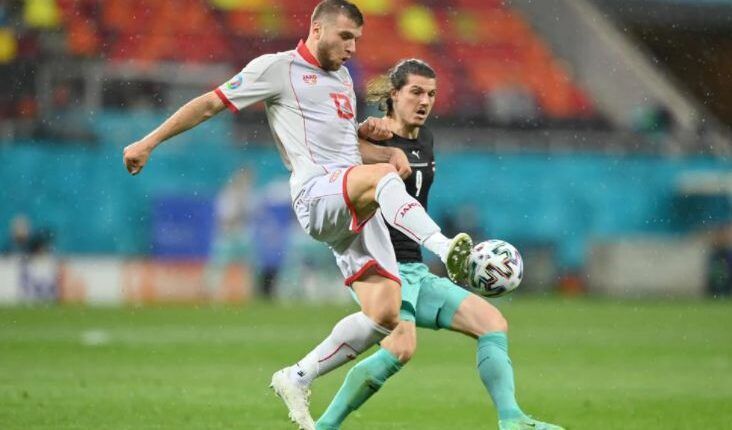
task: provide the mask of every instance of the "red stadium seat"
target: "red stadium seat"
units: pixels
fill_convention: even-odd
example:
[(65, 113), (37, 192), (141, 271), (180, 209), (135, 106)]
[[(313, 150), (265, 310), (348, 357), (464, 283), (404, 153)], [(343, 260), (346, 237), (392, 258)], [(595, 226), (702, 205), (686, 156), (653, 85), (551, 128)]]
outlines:
[(101, 46), (101, 39), (97, 28), (94, 22), (81, 18), (75, 18), (68, 24), (67, 41), (67, 45), (71, 53), (75, 55), (90, 57), (99, 53)]
[[(461, 102), (474, 104), (488, 92), (506, 85), (519, 85), (533, 92), (543, 111), (551, 117), (585, 116), (594, 112), (591, 98), (573, 82), (568, 72), (519, 12), (505, 5), (502, 0), (447, 0), (432, 7), (439, 24), (440, 39), (432, 45), (403, 40), (394, 13), (413, 0), (397, 0), (389, 5), (390, 14), (367, 14), (363, 37), (357, 45), (357, 58), (365, 77), (384, 72), (400, 59), (416, 57), (432, 61), (439, 74), (439, 100), (435, 112), (447, 113), (452, 109), (463, 109)], [(58, 0), (70, 53), (82, 56), (98, 55), (101, 51), (108, 59), (121, 60), (200, 62), (233, 62), (238, 67), (261, 53), (292, 49), (299, 39), (307, 37), (310, 15), (317, 0), (278, 0), (255, 7), (216, 9), (206, 0), (176, 0)]]
[(456, 7), (474, 10), (495, 9), (504, 9), (504, 0), (452, 0)]

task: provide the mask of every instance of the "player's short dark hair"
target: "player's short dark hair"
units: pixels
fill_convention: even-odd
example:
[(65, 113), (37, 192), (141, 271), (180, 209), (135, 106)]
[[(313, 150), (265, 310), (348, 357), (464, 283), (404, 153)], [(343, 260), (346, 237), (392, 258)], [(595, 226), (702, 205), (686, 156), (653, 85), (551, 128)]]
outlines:
[(311, 20), (313, 22), (327, 16), (335, 16), (341, 13), (359, 26), (363, 26), (364, 23), (364, 19), (362, 14), (356, 5), (346, 0), (323, 0), (314, 8)]
[(393, 101), (390, 96), (391, 90), (399, 90), (406, 85), (409, 75), (415, 75), (435, 79), (436, 74), (433, 68), (427, 63), (422, 60), (413, 58), (402, 60), (390, 69), (387, 75), (380, 76), (370, 81), (367, 85), (367, 93), (366, 98), (367, 102), (377, 104), (380, 110), (385, 111), (389, 116), (393, 111)]

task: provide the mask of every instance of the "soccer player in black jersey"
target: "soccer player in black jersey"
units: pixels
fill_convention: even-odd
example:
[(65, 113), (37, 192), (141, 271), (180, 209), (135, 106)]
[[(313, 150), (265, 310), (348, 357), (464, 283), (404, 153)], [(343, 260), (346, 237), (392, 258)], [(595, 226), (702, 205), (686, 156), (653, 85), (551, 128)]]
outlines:
[[(477, 340), (477, 358), (479, 375), (490, 395), (497, 410), (500, 430), (562, 430), (561, 427), (532, 419), (523, 412), (516, 402), (512, 364), (508, 356), (507, 337), (507, 322), (498, 309), (483, 299), (454, 284), (450, 280), (432, 275), (422, 260), (420, 246), (399, 231), (390, 227), (390, 233), (398, 261), (402, 283), (402, 302), (399, 326), (382, 341), (380, 349), (360, 362), (350, 370), (342, 386), (323, 415), (316, 423), (316, 430), (339, 429), (344, 419), (367, 400), (412, 357), (416, 349), (417, 339), (416, 327), (438, 330), (444, 328), (467, 335)], [(429, 191), (435, 177), (435, 160), (433, 150), (433, 135), (424, 125), (434, 104), (437, 91), (436, 75), (432, 68), (421, 60), (409, 59), (399, 63), (385, 76), (371, 82), (368, 87), (368, 100), (377, 103), (386, 114), (385, 118), (394, 137), (378, 144), (401, 148), (407, 155), (413, 173), (405, 181), (407, 191), (427, 209)]]

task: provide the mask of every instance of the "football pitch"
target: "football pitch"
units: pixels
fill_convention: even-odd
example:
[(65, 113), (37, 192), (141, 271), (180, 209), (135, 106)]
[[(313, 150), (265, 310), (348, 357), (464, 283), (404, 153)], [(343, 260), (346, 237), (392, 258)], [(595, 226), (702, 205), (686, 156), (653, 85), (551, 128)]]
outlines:
[[(346, 306), (275, 305), (256, 303), (238, 307), (133, 307), (114, 309), (70, 307), (0, 308), (0, 429), (294, 429), (281, 402), (267, 388), (272, 372), (302, 356), (324, 336), (338, 319), (355, 308)], [(565, 425), (571, 429), (723, 429), (732, 426), (732, 301), (620, 301), (518, 296), (498, 303), (510, 324), (510, 353), (514, 364), (519, 401), (525, 410), (538, 418)], [(414, 359), (367, 404), (346, 422), (343, 429), (496, 429), (496, 416), (475, 368), (475, 341), (455, 333), (420, 330), (420, 345)], [(322, 412), (344, 376), (348, 366), (317, 380), (313, 388), (312, 409), (314, 416)]]

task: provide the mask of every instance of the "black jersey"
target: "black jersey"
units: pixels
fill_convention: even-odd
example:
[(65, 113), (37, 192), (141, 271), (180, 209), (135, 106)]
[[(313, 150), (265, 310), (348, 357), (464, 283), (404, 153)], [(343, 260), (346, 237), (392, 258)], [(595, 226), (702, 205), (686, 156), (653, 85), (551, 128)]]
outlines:
[[(381, 145), (400, 148), (406, 153), (413, 173), (404, 181), (408, 193), (419, 201), (422, 206), (427, 210), (428, 194), (434, 178), (435, 166), (433, 147), (433, 134), (426, 128), (422, 126), (417, 139), (409, 139), (395, 135), (390, 139), (374, 143)], [(422, 257), (420, 245), (399, 231), (387, 224), (396, 255), (397, 261), (401, 263), (422, 262)]]

